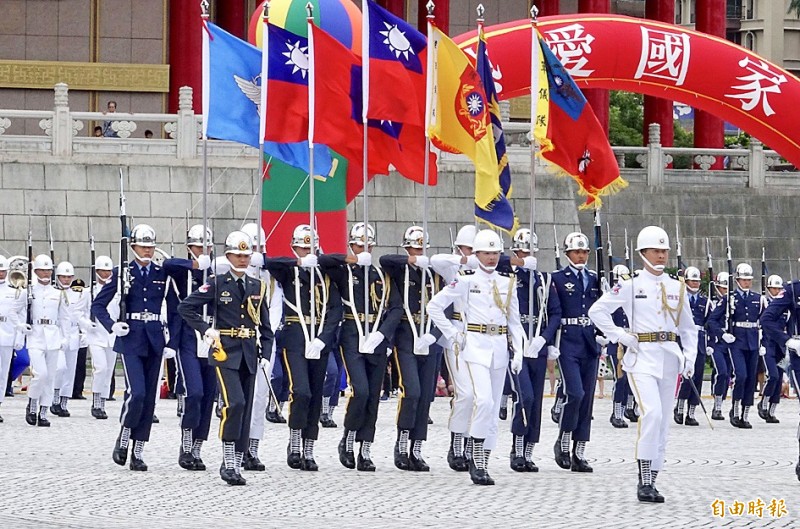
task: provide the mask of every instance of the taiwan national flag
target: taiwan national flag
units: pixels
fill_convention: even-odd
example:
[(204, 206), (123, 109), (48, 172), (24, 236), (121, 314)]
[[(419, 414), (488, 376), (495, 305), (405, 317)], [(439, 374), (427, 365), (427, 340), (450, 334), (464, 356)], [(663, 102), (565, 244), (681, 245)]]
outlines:
[(308, 104), (309, 90), (309, 74), (308, 39), (297, 35), (272, 24), (267, 24), (268, 57), (267, 78), (267, 100), (265, 140), (283, 143), (298, 142), (308, 139), (309, 108)]

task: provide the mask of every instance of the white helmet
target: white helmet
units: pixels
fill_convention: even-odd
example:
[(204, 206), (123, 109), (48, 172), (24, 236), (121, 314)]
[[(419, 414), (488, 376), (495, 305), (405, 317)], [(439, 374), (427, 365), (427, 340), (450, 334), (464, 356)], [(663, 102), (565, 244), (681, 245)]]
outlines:
[(564, 245), (564, 251), (566, 252), (574, 250), (589, 250), (589, 241), (587, 236), (579, 232), (573, 232), (568, 234), (565, 238)]
[(154, 229), (150, 226), (146, 224), (137, 224), (131, 232), (130, 244), (145, 247), (156, 247), (156, 234)]
[(715, 284), (719, 287), (728, 288), (729, 278), (730, 280), (729, 274), (726, 272), (718, 272)]
[(753, 269), (749, 264), (745, 263), (741, 263), (736, 266), (735, 277), (737, 279), (753, 279)]
[(112, 259), (108, 256), (101, 255), (96, 258), (95, 263), (95, 271), (99, 270), (112, 271), (114, 266)]
[[(294, 229), (291, 242), (291, 247), (307, 248), (312, 249), (311, 227), (307, 224), (301, 224)], [(315, 236), (315, 248), (319, 246), (319, 240), (317, 236)]]
[[(206, 247), (213, 247), (213, 234), (210, 228), (206, 228), (201, 224), (195, 224), (187, 231), (187, 246), (204, 246), (204, 241)], [(203, 234), (205, 230), (205, 241)]]
[(477, 228), (473, 225), (466, 225), (460, 228), (453, 243), (454, 247), (465, 246), (472, 248), (474, 239), (477, 232)]
[(428, 238), (426, 234), (425, 235), (421, 226), (410, 226), (404, 233), (402, 244), (401, 246), (405, 248), (415, 248), (422, 249), (424, 244), (426, 248), (430, 246)]
[(701, 281), (701, 273), (698, 267), (690, 266), (685, 269), (684, 274), (684, 279), (687, 280), (697, 281)]
[(232, 231), (227, 237), (225, 243), (225, 254), (230, 253), (240, 255), (252, 255), (252, 250), (251, 245), (252, 239), (248, 234), (242, 231)]
[(9, 263), (7, 258), (3, 256), (0, 256), (0, 271), (8, 271), (9, 269)]
[(366, 233), (365, 235), (364, 222), (360, 222), (353, 225), (350, 231), (350, 237), (349, 244), (354, 244), (360, 246), (364, 246), (365, 239), (369, 247), (375, 246), (375, 231), (372, 225), (367, 225)]
[(263, 248), (266, 243), (266, 235), (264, 230), (259, 226), (255, 223), (249, 223), (242, 226), (241, 231), (245, 233), (251, 237), (252, 243), (253, 246), (257, 246), (257, 248)]
[(615, 280), (618, 281), (620, 280), (622, 276), (629, 275), (630, 271), (626, 265), (622, 264), (619, 264), (614, 266), (612, 270), (612, 274)]
[(783, 288), (783, 281), (781, 276), (773, 274), (768, 277), (766, 287), (769, 288)]
[(37, 269), (48, 270), (53, 270), (53, 263), (50, 257), (44, 254), (40, 254), (35, 257), (33, 264), (33, 270), (39, 270)]
[(498, 234), (491, 230), (485, 229), (478, 232), (475, 236), (473, 243), (473, 252), (503, 252), (503, 243)]
[(640, 252), (646, 249), (670, 249), (669, 238), (665, 230), (656, 226), (647, 226), (640, 231), (637, 238), (637, 244), (635, 249)]
[(535, 233), (532, 233), (530, 229), (522, 228), (517, 230), (512, 239), (511, 251), (538, 252), (538, 238)]
[(69, 262), (65, 261), (61, 261), (57, 266), (55, 272), (55, 276), (74, 276), (75, 274), (73, 265)]

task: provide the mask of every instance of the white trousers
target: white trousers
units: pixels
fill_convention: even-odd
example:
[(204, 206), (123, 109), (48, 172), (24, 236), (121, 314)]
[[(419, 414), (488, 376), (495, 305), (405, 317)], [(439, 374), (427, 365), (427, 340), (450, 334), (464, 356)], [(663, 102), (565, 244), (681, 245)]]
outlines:
[(0, 403), (4, 401), (5, 395), (6, 384), (8, 377), (11, 362), (13, 354), (13, 346), (0, 346), (0, 382), (2, 382), (2, 388), (0, 388)]
[(265, 424), (265, 416), (270, 397), (269, 385), (266, 377), (271, 375), (277, 355), (273, 352), (268, 367), (265, 369), (259, 366), (257, 368), (251, 416), (249, 435), (249, 439), (263, 439)]
[(40, 406), (48, 406), (52, 403), (54, 392), (54, 380), (59, 359), (62, 354), (59, 349), (45, 351), (40, 349), (29, 349), (30, 365), (32, 376), (28, 386), (28, 397), (32, 399), (38, 399)]
[(114, 375), (117, 355), (111, 346), (90, 345), (89, 349), (91, 357), (93, 369), (92, 392), (100, 394), (102, 398), (108, 398), (112, 379)]
[(474, 399), (473, 411), (469, 431), (469, 436), (480, 439), (484, 439), (484, 448), (488, 450), (496, 448), (499, 418), (499, 412), (506, 374), (506, 367), (494, 369), (470, 362), (464, 362), (470, 377)]
[(669, 363), (665, 362), (663, 378), (658, 378), (651, 375), (636, 373), (627, 373), (633, 391), (641, 413), (638, 426), (638, 435), (635, 452), (636, 459), (651, 460), (651, 469), (659, 471), (663, 469), (670, 425), (672, 421), (672, 413), (675, 397), (675, 391), (678, 373), (677, 361)]
[(454, 395), (451, 400), (451, 411), (449, 421), (449, 428), (452, 433), (468, 434), (473, 410), (474, 395), (467, 363), (462, 359), (457, 359), (453, 348), (444, 349), (445, 353), (445, 359), (450, 377), (454, 390)]
[(71, 397), (74, 386), (74, 381), (79, 347), (74, 349), (68, 347), (63, 349), (63, 354), (59, 356), (55, 378), (54, 387), (60, 389), (60, 396)]

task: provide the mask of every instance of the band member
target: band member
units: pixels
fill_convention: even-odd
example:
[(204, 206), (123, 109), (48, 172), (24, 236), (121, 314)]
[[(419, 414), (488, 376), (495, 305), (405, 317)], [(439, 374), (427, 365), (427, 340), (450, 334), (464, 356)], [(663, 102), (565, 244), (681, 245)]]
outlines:
[[(690, 379), (694, 372), (698, 336), (684, 282), (665, 273), (664, 269), (669, 257), (669, 238), (664, 230), (655, 226), (647, 226), (638, 234), (636, 250), (644, 263), (644, 269), (621, 281), (599, 299), (589, 310), (589, 315), (597, 327), (610, 339), (627, 348), (622, 364), (642, 412), (638, 426), (639, 434), (636, 445), (636, 456), (639, 468), (639, 480), (637, 495), (639, 501), (662, 503), (664, 498), (655, 487), (656, 476), (663, 468), (677, 375)], [(621, 307), (630, 321), (630, 331), (614, 325), (612, 314)]]
[[(27, 309), (27, 297), (24, 287), (24, 281), (19, 283), (12, 283), (7, 276), (9, 272), (9, 261), (4, 257), (0, 255), (0, 381), (4, 382), (7, 380), (14, 350), (23, 348), (26, 335), (31, 334), (31, 326), (26, 323)], [(6, 395), (5, 387), (0, 393), (0, 403), (2, 403)], [(2, 416), (0, 416), (0, 423), (4, 422)]]
[[(222, 276), (214, 276), (180, 303), (178, 311), (185, 321), (209, 343), (212, 349), (207, 360), (216, 372), (219, 390), (224, 402), (219, 432), (223, 447), (223, 461), (220, 468), (220, 477), (230, 485), (245, 485), (246, 481), (239, 472), (249, 443), (249, 429), (256, 372), (260, 362), (268, 363), (272, 351), (273, 333), (270, 326), (268, 309), (265, 302), (266, 285), (263, 281), (248, 276), (246, 272), (252, 252), (250, 236), (240, 231), (234, 231), (225, 240), (225, 254), (230, 264), (230, 271)], [(203, 317), (204, 309), (213, 316), (213, 326)]]
[[(114, 349), (115, 335), (109, 332), (101, 325), (95, 325), (89, 332), (87, 336), (93, 369), (92, 386), (92, 392), (93, 396), (91, 414), (97, 419), (103, 420), (108, 418), (105, 408), (106, 398), (110, 393), (112, 379), (114, 375), (117, 353)], [(111, 281), (114, 268), (112, 259), (107, 256), (98, 256), (95, 261), (95, 272), (97, 281), (94, 286), (95, 290), (94, 295), (96, 297), (105, 284)], [(115, 322), (119, 316), (119, 291), (106, 306), (110, 318)]]

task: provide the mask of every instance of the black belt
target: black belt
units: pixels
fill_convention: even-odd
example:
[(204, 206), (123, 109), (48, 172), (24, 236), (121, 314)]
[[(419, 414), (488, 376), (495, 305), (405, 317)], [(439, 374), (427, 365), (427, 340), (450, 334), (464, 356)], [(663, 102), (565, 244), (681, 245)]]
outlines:
[(466, 327), (467, 331), (471, 332), (475, 332), (485, 334), (493, 336), (498, 335), (505, 335), (508, 331), (508, 327), (503, 325), (493, 324), (470, 324), (468, 323)]
[(678, 338), (677, 334), (673, 332), (659, 331), (660, 332), (638, 333), (636, 335), (640, 343), (669, 342), (677, 342)]
[[(348, 312), (344, 314), (344, 320), (349, 320), (356, 321), (356, 317), (352, 313)], [(376, 321), (376, 314), (370, 312), (369, 317), (369, 323), (372, 323)], [(364, 322), (365, 318), (365, 314), (361, 313), (357, 313), (358, 317), (358, 321)]]
[(244, 327), (239, 328), (223, 329), (218, 330), (220, 335), (233, 338), (245, 339), (254, 338), (256, 337), (256, 330)]
[[(287, 316), (283, 319), (288, 323), (300, 323), (301, 321), (300, 317), (298, 316)], [(304, 316), (304, 320), (303, 320), (307, 325), (311, 325), (311, 320), (310, 316)], [(320, 319), (319, 314), (316, 319), (316, 323), (319, 323)]]
[[(418, 313), (414, 313), (416, 314), (412, 314), (413, 322), (418, 325), (421, 321), (421, 315)], [(401, 318), (402, 321), (409, 321), (407, 315), (403, 314)]]
[(462, 316), (460, 312), (454, 312), (450, 319), (456, 321), (462, 321)]

